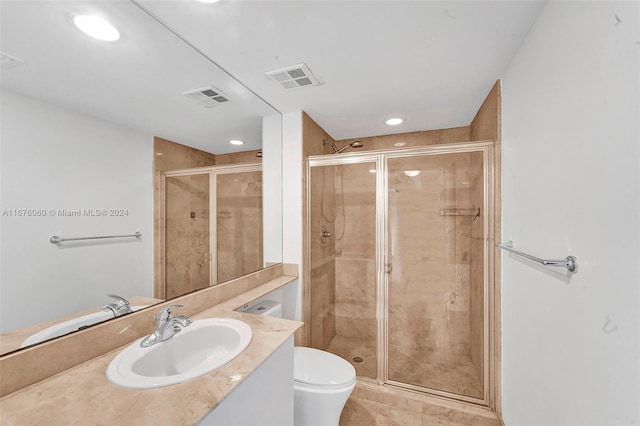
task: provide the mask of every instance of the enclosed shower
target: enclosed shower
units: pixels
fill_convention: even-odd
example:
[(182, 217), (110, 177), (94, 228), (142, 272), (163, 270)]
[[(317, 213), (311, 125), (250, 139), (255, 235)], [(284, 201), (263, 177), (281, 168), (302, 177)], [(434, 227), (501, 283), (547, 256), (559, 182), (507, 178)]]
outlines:
[(491, 175), (493, 142), (433, 146), (396, 150), (363, 152), (309, 157), (307, 171), (307, 208), (310, 216), (307, 228), (307, 265), (308, 286), (306, 305), (310, 346), (337, 354), (353, 364), (360, 379), (480, 404), (487, 404), (488, 350), (488, 286), (490, 251), (488, 245), (491, 209)]
[(162, 176), (164, 210), (161, 235), (164, 245), (162, 260), (163, 272), (162, 280), (165, 298), (171, 298), (235, 278), (263, 268), (262, 195), (262, 173), (260, 164), (242, 164), (240, 165), (216, 166), (166, 172)]

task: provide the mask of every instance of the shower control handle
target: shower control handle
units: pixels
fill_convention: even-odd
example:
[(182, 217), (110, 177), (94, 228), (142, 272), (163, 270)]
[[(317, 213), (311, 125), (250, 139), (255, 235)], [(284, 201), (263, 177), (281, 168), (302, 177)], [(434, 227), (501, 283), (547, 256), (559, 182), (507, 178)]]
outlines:
[(324, 243), (331, 237), (331, 232), (327, 230), (324, 226), (322, 226), (321, 233), (321, 242)]

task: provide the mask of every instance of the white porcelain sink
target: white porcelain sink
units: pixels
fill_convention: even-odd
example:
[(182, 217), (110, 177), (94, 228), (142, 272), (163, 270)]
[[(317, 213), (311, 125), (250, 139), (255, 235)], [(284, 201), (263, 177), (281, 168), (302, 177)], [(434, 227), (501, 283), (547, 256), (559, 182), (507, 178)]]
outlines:
[(236, 357), (248, 346), (252, 338), (252, 330), (245, 322), (227, 318), (198, 319), (169, 339), (143, 349), (140, 344), (143, 338), (137, 340), (116, 356), (108, 366), (107, 377), (112, 383), (126, 388), (141, 389), (155, 388), (184, 382), (205, 374), (223, 366)]
[[(57, 337), (61, 336), (85, 327), (114, 318), (113, 313), (111, 312), (99, 311), (93, 313), (81, 316), (52, 326), (38, 332), (28, 337), (20, 346), (21, 348)], [(136, 311), (147, 307), (148, 305), (131, 306), (132, 311)]]

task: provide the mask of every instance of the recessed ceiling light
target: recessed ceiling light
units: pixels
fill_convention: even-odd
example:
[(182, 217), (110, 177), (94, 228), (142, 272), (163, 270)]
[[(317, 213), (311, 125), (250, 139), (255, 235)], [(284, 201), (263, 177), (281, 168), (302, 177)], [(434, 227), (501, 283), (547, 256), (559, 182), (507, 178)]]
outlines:
[(409, 171), (404, 171), (404, 174), (409, 177), (415, 177), (419, 175), (420, 174), (420, 170), (407, 170)]
[(388, 125), (393, 126), (401, 124), (404, 120), (401, 118), (391, 118), (386, 121), (387, 126)]
[(115, 41), (119, 39), (120, 35), (117, 29), (101, 17), (94, 15), (78, 15), (73, 18), (74, 24), (82, 31), (86, 34), (97, 39), (105, 41)]
[(229, 143), (233, 145), (243, 145), (244, 142), (241, 140), (230, 140)]

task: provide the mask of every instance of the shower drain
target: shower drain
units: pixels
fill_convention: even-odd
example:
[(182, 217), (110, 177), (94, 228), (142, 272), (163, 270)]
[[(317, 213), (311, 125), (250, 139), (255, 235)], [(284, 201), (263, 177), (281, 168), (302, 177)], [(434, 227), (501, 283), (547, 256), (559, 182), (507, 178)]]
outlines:
[(363, 362), (363, 358), (361, 357), (354, 357), (352, 358), (353, 362), (358, 363), (359, 363)]

